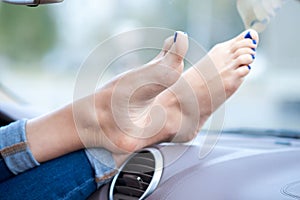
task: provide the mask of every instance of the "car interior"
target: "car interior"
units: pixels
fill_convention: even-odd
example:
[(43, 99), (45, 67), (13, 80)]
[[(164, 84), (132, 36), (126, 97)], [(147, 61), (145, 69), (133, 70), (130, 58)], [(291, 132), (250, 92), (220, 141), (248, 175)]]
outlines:
[[(300, 1), (290, 0), (283, 4), (260, 29), (260, 46), (250, 75), (237, 93), (231, 98), (207, 122), (194, 140), (188, 143), (161, 143), (141, 150), (131, 155), (120, 168), (114, 178), (89, 197), (90, 200), (136, 200), (140, 199), (155, 200), (209, 199), (254, 200), (285, 200), (300, 199), (300, 76), (299, 35), (300, 27), (297, 21), (300, 17)], [(245, 25), (235, 0), (183, 0), (161, 1), (157, 0), (127, 1), (110, 0), (85, 2), (79, 0), (65, 1), (41, 1), (28, 3), (19, 1), (18, 5), (0, 4), (0, 126), (4, 126), (19, 119), (25, 118), (29, 119), (57, 108), (73, 100), (77, 74), (84, 61), (94, 48), (112, 35), (137, 28), (146, 27), (166, 27), (170, 30), (186, 30), (189, 35), (205, 52), (219, 42), (229, 39), (245, 29)], [(134, 66), (148, 61), (156, 52), (148, 49), (142, 52), (135, 52), (114, 62), (99, 80), (99, 86), (111, 78), (133, 67), (129, 65), (128, 60), (132, 61)], [(125, 41), (118, 41), (115, 47), (107, 50), (107, 56), (123, 46)], [(146, 39), (141, 35), (134, 35), (142, 41)], [(35, 6), (49, 2), (57, 4)], [(190, 67), (187, 62), (186, 68)]]

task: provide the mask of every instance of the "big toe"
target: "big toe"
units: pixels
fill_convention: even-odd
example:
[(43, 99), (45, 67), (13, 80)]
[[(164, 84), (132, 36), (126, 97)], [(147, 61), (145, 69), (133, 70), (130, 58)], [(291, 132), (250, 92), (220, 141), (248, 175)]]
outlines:
[(255, 30), (251, 29), (248, 29), (246, 30), (239, 35), (236, 39), (238, 40), (249, 39), (253, 40), (253, 41), (256, 45), (259, 41), (259, 37), (258, 34)]
[[(162, 63), (167, 67), (169, 67), (181, 73), (183, 69), (183, 60), (185, 56), (188, 49), (188, 37), (186, 33), (180, 31), (176, 31), (173, 38), (173, 43), (169, 50), (167, 51), (166, 52), (163, 58), (163, 62)], [(167, 46), (168, 42), (166, 45)]]
[(146, 67), (145, 71), (143, 71), (144, 75), (144, 81), (148, 81), (154, 84), (150, 84), (145, 88), (144, 86), (144, 91), (147, 91), (147, 98), (156, 96), (164, 90), (174, 84), (180, 77), (183, 70), (184, 64), (184, 58), (186, 53), (188, 49), (188, 38), (187, 34), (179, 31), (177, 31), (174, 35), (166, 40), (162, 51), (158, 57), (160, 59), (155, 59), (150, 66)]

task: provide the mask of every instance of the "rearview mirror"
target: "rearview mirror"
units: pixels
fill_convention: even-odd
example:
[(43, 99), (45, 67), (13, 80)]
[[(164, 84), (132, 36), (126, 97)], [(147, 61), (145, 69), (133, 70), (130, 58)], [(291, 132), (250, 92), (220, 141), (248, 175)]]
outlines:
[(21, 5), (34, 6), (38, 6), (40, 4), (45, 4), (58, 3), (64, 1), (62, 0), (1, 0), (4, 2), (12, 4)]

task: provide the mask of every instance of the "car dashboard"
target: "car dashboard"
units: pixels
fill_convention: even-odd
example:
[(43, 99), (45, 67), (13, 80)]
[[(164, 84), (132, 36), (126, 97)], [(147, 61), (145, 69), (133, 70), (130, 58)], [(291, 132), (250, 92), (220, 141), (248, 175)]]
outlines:
[[(255, 135), (247, 134), (240, 135), (229, 131), (225, 131), (220, 135), (216, 144), (206, 156), (201, 156), (201, 151), (205, 148), (205, 144), (200, 144), (203, 138), (214, 134), (214, 132), (200, 133), (193, 143), (187, 144), (161, 144), (141, 151), (129, 158), (113, 181), (98, 190), (90, 199), (99, 199), (103, 200), (112, 199), (136, 199), (159, 200), (168, 199), (172, 200), (187, 199), (200, 199), (221, 200), (226, 199), (237, 200), (270, 199), (274, 200), (291, 199), (300, 199), (300, 143), (299, 139), (268, 136), (263, 136), (264, 132)], [(147, 162), (137, 161), (136, 157), (141, 157), (148, 158), (152, 148), (161, 154), (162, 159), (153, 160), (160, 163), (151, 171), (149, 168), (150, 175), (157, 171), (162, 175), (159, 178), (155, 177), (153, 181), (157, 182), (157, 186), (149, 192), (146, 188), (141, 187), (140, 181), (145, 182), (142, 173), (148, 174), (147, 169)], [(153, 187), (148, 179), (149, 186)], [(127, 180), (126, 176), (132, 177)], [(146, 166), (140, 166), (141, 163)]]

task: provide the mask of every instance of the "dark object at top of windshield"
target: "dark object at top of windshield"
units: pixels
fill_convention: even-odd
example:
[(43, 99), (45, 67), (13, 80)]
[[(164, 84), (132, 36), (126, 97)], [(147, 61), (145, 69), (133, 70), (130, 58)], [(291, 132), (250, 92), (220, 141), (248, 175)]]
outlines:
[(3, 2), (12, 4), (21, 5), (25, 5), (33, 7), (37, 6), (41, 4), (45, 4), (58, 3), (64, 1), (62, 0), (2, 0)]

